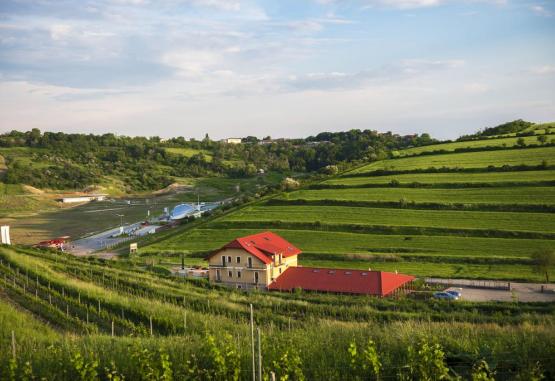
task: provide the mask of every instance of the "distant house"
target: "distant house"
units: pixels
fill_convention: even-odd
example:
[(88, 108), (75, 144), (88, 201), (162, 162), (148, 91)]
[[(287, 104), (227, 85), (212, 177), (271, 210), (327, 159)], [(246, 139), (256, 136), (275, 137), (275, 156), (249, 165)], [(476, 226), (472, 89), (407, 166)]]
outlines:
[(291, 291), (298, 289), (310, 291), (388, 296), (405, 290), (408, 284), (414, 280), (413, 276), (388, 272), (300, 267), (297, 259), (301, 251), (283, 238), (270, 231), (235, 239), (212, 253), (207, 258), (209, 265), (209, 282), (245, 289), (255, 288), (278, 291)]
[(103, 201), (106, 199), (106, 195), (92, 195), (88, 196), (80, 196), (64, 197), (59, 200), (63, 203), (80, 203), (94, 201)]
[(226, 138), (221, 140), (222, 143), (233, 144), (241, 144), (242, 142), (242, 138)]

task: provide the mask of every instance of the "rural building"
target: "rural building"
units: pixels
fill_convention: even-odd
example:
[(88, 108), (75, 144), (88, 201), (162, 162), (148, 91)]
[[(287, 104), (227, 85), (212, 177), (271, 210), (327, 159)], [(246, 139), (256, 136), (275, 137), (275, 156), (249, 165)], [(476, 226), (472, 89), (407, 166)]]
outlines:
[(387, 272), (340, 269), (311, 268), (298, 266), (297, 258), (301, 251), (283, 238), (271, 232), (265, 232), (249, 236), (238, 238), (232, 241), (210, 254), (207, 258), (209, 262), (209, 279), (211, 283), (218, 283), (242, 289), (256, 288), (279, 291), (292, 291), (299, 288), (304, 290), (311, 291), (387, 296), (405, 290), (407, 285), (414, 280), (413, 276)]
[(221, 140), (222, 143), (233, 144), (241, 144), (242, 142), (242, 138), (226, 138)]
[(62, 203), (78, 203), (94, 201), (103, 201), (106, 199), (106, 195), (91, 195), (89, 196), (81, 196), (67, 197), (63, 197), (61, 200)]

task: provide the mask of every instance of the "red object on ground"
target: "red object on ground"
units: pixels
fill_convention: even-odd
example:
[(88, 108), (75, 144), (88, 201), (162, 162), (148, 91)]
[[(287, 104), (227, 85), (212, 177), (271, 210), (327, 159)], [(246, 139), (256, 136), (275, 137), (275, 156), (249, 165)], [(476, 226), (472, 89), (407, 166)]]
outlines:
[(357, 294), (364, 294), (382, 296), (387, 296), (403, 285), (410, 282), (416, 278), (412, 276), (379, 271), (367, 271), (344, 269), (335, 269), (300, 267), (290, 267), (272, 283), (268, 287), (269, 290), (283, 291), (291, 291), (297, 288), (310, 291)]
[(65, 237), (54, 238), (56, 239), (42, 241), (35, 245), (35, 246), (40, 247), (51, 248), (55, 248), (59, 249), (63, 248), (63, 245), (66, 244), (70, 237), (68, 236), (63, 236)]
[(271, 256), (282, 254), (282, 257), (285, 258), (300, 254), (301, 250), (297, 248), (281, 237), (271, 232), (265, 232), (244, 237), (238, 238), (225, 245), (220, 249), (215, 251), (209, 255), (206, 259), (208, 259), (222, 250), (228, 248), (233, 248), (244, 249), (266, 264), (272, 263)]

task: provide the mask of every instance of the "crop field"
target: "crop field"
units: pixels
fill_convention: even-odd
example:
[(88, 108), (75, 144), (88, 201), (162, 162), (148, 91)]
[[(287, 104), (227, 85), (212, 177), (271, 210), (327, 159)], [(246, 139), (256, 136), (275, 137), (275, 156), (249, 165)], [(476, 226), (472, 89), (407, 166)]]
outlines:
[[(431, 152), (436, 150), (453, 151), (457, 149), (466, 148), (500, 147), (498, 146), (507, 147), (511, 147), (516, 146), (519, 138), (515, 137), (509, 137), (505, 138), (501, 138), (477, 140), (464, 141), (442, 144), (437, 144), (412, 148), (401, 151), (397, 151), (396, 154), (400, 156), (408, 156), (418, 154), (425, 152)], [(522, 138), (525, 145), (535, 145), (540, 144), (537, 136), (526, 136)], [(548, 142), (555, 142), (555, 135), (548, 135), (546, 137)]]
[(272, 222), (279, 221), (310, 222), (319, 221), (323, 223), (404, 226), (439, 227), (455, 229), (492, 229), (522, 231), (555, 232), (555, 218), (549, 213), (530, 213), (450, 211), (379, 208), (324, 206), (317, 207), (300, 205), (288, 206), (279, 206), (257, 205), (244, 208), (226, 217), (221, 221), (249, 221)]
[(389, 184), (394, 180), (402, 184), (422, 183), (423, 184), (466, 184), (479, 183), (483, 184), (502, 183), (537, 183), (545, 181), (555, 181), (555, 170), (543, 170), (541, 171), (525, 171), (503, 172), (463, 173), (433, 173), (403, 174), (383, 176), (365, 177), (350, 177), (334, 178), (323, 182), (322, 184), (331, 185), (335, 185), (356, 186), (366, 184)]
[(542, 205), (555, 204), (555, 192), (553, 187), (505, 187), (500, 188), (478, 188), (456, 189), (428, 189), (396, 188), (362, 188), (340, 189), (306, 190), (301, 190), (283, 195), (283, 199), (290, 200), (329, 200), (368, 201), (398, 201), (403, 199), (409, 202), (465, 203), (504, 204), (538, 204)]
[(536, 148), (530, 148), (490, 151), (469, 152), (446, 154), (430, 155), (415, 157), (384, 160), (375, 162), (357, 169), (352, 173), (361, 173), (379, 170), (403, 170), (426, 169), (431, 167), (442, 168), (440, 167), (461, 168), (485, 168), (489, 166), (500, 167), (506, 165), (512, 166), (525, 165), (541, 165), (543, 161), (550, 162), (555, 155), (555, 147), (540, 147)]
[[(249, 311), (252, 304), (255, 333), (260, 332), (260, 341), (255, 337), (256, 348), (260, 347), (260, 372), (266, 380), (273, 371), (277, 379), (308, 380), (368, 379), (377, 375), (382, 379), (396, 379), (407, 375), (414, 379), (421, 379), (427, 374), (457, 375), (466, 380), (476, 376), (478, 363), (485, 360), (501, 379), (526, 379), (538, 375), (549, 378), (554, 374), (554, 304), (536, 304), (449, 302), (405, 297), (395, 299), (360, 296), (304, 293), (246, 293), (224, 288), (212, 287), (204, 281), (194, 281), (160, 275), (134, 261), (117, 262), (78, 258), (46, 251), (0, 247), (0, 379), (21, 379), (95, 380), (99, 379), (162, 380), (251, 380), (253, 371), (250, 336)], [(357, 354), (356, 347), (362, 353), (373, 353), (380, 365), (369, 370), (367, 357)]]
[[(552, 159), (555, 147), (542, 147), (478, 152), (437, 154), (380, 161), (301, 189), (282, 193), (269, 200), (256, 202), (143, 248), (142, 254), (151, 259), (159, 255), (169, 264), (178, 262), (180, 253), (186, 253), (189, 264), (203, 264), (203, 255), (237, 237), (268, 230), (278, 233), (303, 250), (299, 260), (301, 265), (365, 268), (402, 271), (419, 276), (427, 276), (542, 281), (543, 275), (535, 272), (530, 258), (535, 251), (555, 249), (555, 219), (552, 214), (555, 203), (555, 171), (547, 166), (542, 170), (516, 169), (522, 164), (535, 166)], [(507, 172), (478, 171), (474, 172), (434, 173), (427, 168), (434, 166), (485, 168), (491, 165), (517, 167)], [(414, 173), (394, 175), (372, 175), (372, 170), (381, 169), (419, 171)]]

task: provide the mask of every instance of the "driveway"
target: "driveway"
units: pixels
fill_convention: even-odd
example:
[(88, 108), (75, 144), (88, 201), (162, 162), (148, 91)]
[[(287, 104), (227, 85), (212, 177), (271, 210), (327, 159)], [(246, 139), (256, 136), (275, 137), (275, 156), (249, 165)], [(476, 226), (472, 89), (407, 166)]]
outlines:
[[(522, 302), (555, 302), (555, 284), (520, 283), (511, 282), (511, 291), (505, 290), (486, 288), (464, 287), (450, 287), (445, 290), (456, 290), (462, 293), (462, 300), (483, 302), (488, 301), (498, 301), (511, 302), (515, 301)], [(544, 285), (544, 291), (542, 294), (541, 289)]]

